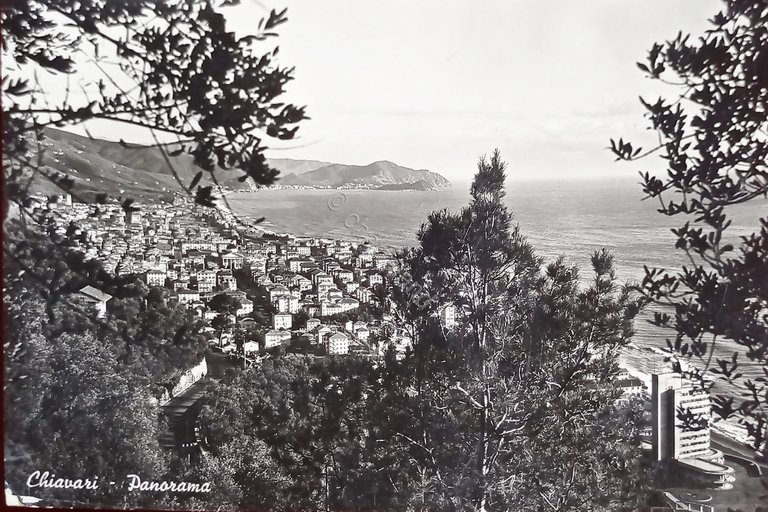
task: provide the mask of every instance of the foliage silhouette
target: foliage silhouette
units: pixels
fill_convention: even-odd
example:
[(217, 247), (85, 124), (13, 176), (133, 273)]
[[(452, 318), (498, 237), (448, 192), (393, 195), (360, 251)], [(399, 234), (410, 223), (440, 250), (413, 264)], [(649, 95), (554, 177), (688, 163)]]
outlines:
[[(736, 418), (746, 428), (756, 455), (763, 460), (768, 456), (768, 415), (768, 248), (768, 217), (757, 218), (754, 232), (738, 237), (729, 230), (734, 205), (764, 201), (768, 191), (768, 7), (764, 1), (727, 0), (722, 11), (714, 15), (706, 32), (697, 40), (682, 32), (668, 42), (653, 44), (646, 62), (637, 65), (649, 78), (672, 85), (674, 96), (650, 101), (642, 99), (651, 128), (658, 133), (659, 145), (646, 150), (621, 139), (611, 141), (611, 149), (618, 159), (633, 161), (653, 154), (661, 156), (667, 168), (664, 176), (641, 173), (644, 194), (659, 203), (658, 213), (680, 219), (680, 227), (673, 229), (675, 248), (685, 253), (688, 263), (677, 271), (648, 267), (640, 289), (646, 300), (657, 305), (652, 323), (675, 331), (674, 339), (667, 340), (670, 349), (695, 364), (683, 373), (704, 389), (712, 386), (704, 378), (708, 372), (735, 386), (738, 394), (713, 394), (713, 410), (721, 419)], [(746, 378), (741, 371), (745, 362), (754, 364), (763, 374), (753, 379)], [(724, 345), (730, 341), (736, 344), (736, 351)]]

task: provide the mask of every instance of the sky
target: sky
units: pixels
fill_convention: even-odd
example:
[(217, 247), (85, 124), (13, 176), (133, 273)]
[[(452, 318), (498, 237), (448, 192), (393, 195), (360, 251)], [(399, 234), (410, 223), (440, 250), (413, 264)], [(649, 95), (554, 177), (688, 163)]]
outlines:
[(360, 165), (379, 160), (390, 160), (407, 167), (432, 169), (455, 181), (470, 181), (479, 156), (500, 148), (511, 178), (582, 177), (635, 173), (637, 165), (616, 164), (607, 148), (610, 137), (626, 137), (652, 144), (655, 136), (649, 131), (637, 96), (675, 93), (672, 88), (662, 89), (635, 67), (654, 42), (673, 38), (680, 29), (698, 35), (707, 28), (707, 21), (723, 4), (708, 0), (507, 0), (470, 2), (465, 0), (324, 0), (291, 0), (280, 2), (245, 0), (237, 10), (254, 14), (229, 17), (237, 32), (244, 32), (269, 8), (288, 7), (288, 22), (280, 28), (280, 63), (295, 65), (295, 81), (289, 84), (289, 99), (307, 106), (310, 119), (301, 126), (298, 139), (271, 155), (288, 158), (307, 158)]
[[(610, 137), (623, 137), (649, 145), (656, 137), (649, 131), (637, 96), (653, 98), (676, 93), (644, 77), (636, 66), (654, 42), (672, 38), (680, 30), (699, 35), (707, 28), (707, 21), (723, 4), (711, 0), (389, 0), (245, 0), (227, 13), (228, 21), (239, 34), (253, 33), (257, 21), (272, 8), (288, 7), (288, 22), (279, 28), (280, 64), (295, 66), (295, 80), (288, 84), (287, 100), (306, 106), (310, 119), (302, 123), (297, 138), (287, 144), (274, 142), (268, 156), (360, 164), (386, 159), (411, 168), (433, 170), (454, 181), (470, 181), (479, 156), (500, 148), (511, 179), (582, 178), (625, 175), (634, 177), (637, 170), (655, 170), (661, 163), (616, 164), (607, 148)], [(111, 139), (124, 134), (110, 129)]]

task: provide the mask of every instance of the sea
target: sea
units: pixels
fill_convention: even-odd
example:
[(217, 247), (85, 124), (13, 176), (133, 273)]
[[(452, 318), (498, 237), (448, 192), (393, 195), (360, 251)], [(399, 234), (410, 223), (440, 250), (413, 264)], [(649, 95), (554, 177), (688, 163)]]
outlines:
[[(677, 237), (670, 231), (684, 222), (680, 217), (667, 217), (658, 212), (658, 200), (645, 199), (638, 179), (617, 178), (507, 181), (505, 202), (520, 227), (539, 255), (549, 261), (563, 255), (568, 262), (579, 266), (582, 279), (591, 277), (590, 256), (604, 247), (613, 254), (617, 275), (621, 281), (639, 282), (644, 276), (644, 266), (675, 270), (688, 262), (684, 253), (673, 248)], [(266, 218), (259, 226), (279, 233), (350, 240), (368, 241), (377, 247), (395, 249), (418, 244), (417, 231), (430, 213), (437, 210), (458, 211), (469, 203), (469, 183), (458, 184), (446, 191), (383, 191), (352, 189), (271, 189), (229, 194), (226, 198), (233, 212), (245, 219)], [(662, 351), (674, 334), (649, 324), (654, 308), (648, 308), (635, 322), (635, 337), (622, 356), (622, 364), (650, 387), (650, 375), (672, 369)], [(733, 221), (728, 234), (737, 247), (741, 236), (758, 231), (760, 217), (768, 216), (768, 200), (761, 199), (730, 207), (728, 213)], [(737, 347), (729, 340), (718, 340), (713, 356), (730, 357)], [(749, 364), (741, 357), (744, 377), (752, 378), (762, 375), (762, 368)], [(739, 392), (726, 383), (715, 380), (714, 392), (735, 395)], [(732, 422), (720, 426), (733, 437), (743, 438), (744, 431)]]

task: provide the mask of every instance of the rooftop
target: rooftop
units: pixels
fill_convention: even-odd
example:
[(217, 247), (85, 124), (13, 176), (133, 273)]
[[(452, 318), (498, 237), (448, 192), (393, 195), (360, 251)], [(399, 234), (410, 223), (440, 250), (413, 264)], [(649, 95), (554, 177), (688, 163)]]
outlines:
[(79, 290), (79, 293), (96, 300), (105, 302), (109, 301), (112, 297), (111, 295), (100, 290), (92, 286), (88, 285)]

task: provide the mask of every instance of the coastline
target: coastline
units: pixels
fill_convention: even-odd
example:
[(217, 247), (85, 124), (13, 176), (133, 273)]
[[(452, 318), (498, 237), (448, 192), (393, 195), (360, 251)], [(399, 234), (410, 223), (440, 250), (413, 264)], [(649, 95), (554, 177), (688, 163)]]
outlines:
[[(722, 436), (748, 449), (748, 437), (745, 427), (738, 426), (720, 421), (711, 425), (713, 435), (717, 435)], [(620, 358), (620, 366), (627, 370), (629, 374), (641, 380), (647, 387), (650, 391), (651, 385), (651, 375), (638, 369), (628, 361), (624, 354)], [(301, 235), (294, 233), (270, 229), (261, 225), (253, 225), (248, 228), (254, 231), (276, 237), (294, 237), (311, 236), (309, 235)], [(340, 240), (352, 242), (360, 242), (360, 238), (350, 237), (326, 236), (331, 240)], [(219, 211), (227, 218), (232, 217), (232, 212), (222, 204), (219, 204)], [(663, 358), (660, 354), (655, 353), (652, 357)], [(246, 214), (242, 217), (250, 220), (251, 216)], [(333, 189), (323, 189), (326, 190), (335, 190)]]
[(256, 190), (243, 190), (231, 189), (226, 192), (257, 192), (260, 190), (306, 190), (339, 191), (362, 190), (360, 191), (403, 192), (441, 192), (454, 189), (453, 184), (443, 187), (418, 189), (420, 188), (386, 188), (358, 186), (340, 187), (330, 186), (326, 187), (320, 186), (286, 185), (273, 184)]

